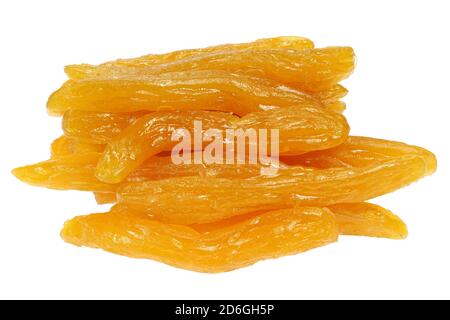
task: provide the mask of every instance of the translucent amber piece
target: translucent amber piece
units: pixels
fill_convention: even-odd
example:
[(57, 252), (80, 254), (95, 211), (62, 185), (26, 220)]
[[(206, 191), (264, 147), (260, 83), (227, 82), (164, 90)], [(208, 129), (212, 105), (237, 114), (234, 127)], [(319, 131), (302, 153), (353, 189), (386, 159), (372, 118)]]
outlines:
[(88, 143), (84, 143), (77, 140), (72, 139), (65, 136), (61, 136), (53, 141), (51, 145), (51, 157), (56, 158), (65, 156), (73, 154), (77, 154), (97, 152), (103, 152), (105, 145), (99, 145)]
[(89, 79), (115, 78), (133, 75), (149, 76), (172, 72), (183, 72), (197, 70), (218, 70), (269, 79), (298, 89), (312, 91), (320, 91), (333, 86), (350, 75), (353, 71), (355, 63), (355, 57), (352, 47), (329, 47), (327, 48), (298, 50), (284, 49), (276, 49), (230, 50), (201, 54), (167, 63), (142, 67), (138, 66), (120, 66), (110, 65), (102, 68), (98, 68), (90, 75)]
[[(101, 153), (82, 153), (61, 156), (35, 164), (17, 168), (13, 170), (13, 174), (19, 179), (24, 182), (32, 185), (54, 189), (65, 190), (73, 190), (107, 192), (115, 192), (119, 185), (102, 182), (95, 177), (95, 170)], [(259, 165), (251, 165), (247, 164), (239, 165), (205, 164), (174, 164), (170, 156), (157, 156), (149, 159), (140, 167), (129, 175), (125, 181), (128, 182), (136, 182), (148, 180), (156, 180), (177, 177), (191, 176), (195, 175), (206, 177), (249, 178), (260, 174), (261, 168)]]
[(337, 241), (338, 229), (333, 215), (328, 209), (312, 208), (296, 208), (267, 212), (257, 217), (221, 228), (202, 233), (189, 226), (185, 226), (166, 224), (134, 214), (128, 210), (122, 212), (119, 208), (107, 214), (96, 214), (77, 217), (65, 223), (61, 235), (64, 240), (75, 245), (99, 248), (118, 254), (136, 258), (143, 258), (156, 260), (177, 267), (195, 271), (212, 273), (228, 271), (247, 266), (264, 259), (273, 258), (299, 253)]
[(115, 113), (143, 111), (186, 110), (214, 110), (232, 112), (241, 115), (275, 106), (279, 107), (297, 105), (320, 105), (319, 101), (309, 95), (294, 89), (274, 84), (271, 80), (261, 79), (220, 71), (187, 71), (153, 75), (128, 75), (99, 78), (88, 78), (77, 81), (68, 81), (58, 90), (51, 95), (48, 101), (47, 109), (50, 114), (60, 115), (69, 110), (80, 110), (107, 113), (111, 112)]
[[(280, 170), (277, 176), (261, 176), (245, 179), (235, 179), (188, 177), (126, 184), (118, 190), (119, 201), (134, 209), (146, 212), (167, 222), (183, 224), (212, 222), (237, 215), (262, 210), (277, 209), (292, 205), (322, 206), (350, 202), (361, 202), (396, 190), (434, 172), (436, 165), (436, 160), (433, 154), (423, 149), (387, 141), (384, 146), (379, 140), (372, 142), (367, 137), (367, 149), (376, 151), (384, 155), (363, 166), (322, 169), (295, 167)], [(182, 212), (177, 208), (184, 207)], [(181, 187), (183, 192), (178, 192)]]
[(107, 144), (110, 140), (116, 136), (124, 129), (135, 121), (140, 117), (146, 114), (145, 112), (127, 113), (104, 113), (86, 112), (74, 110), (69, 110), (64, 113), (63, 122), (62, 124), (65, 136), (85, 143), (98, 144)]
[(181, 50), (163, 54), (151, 54), (136, 58), (128, 59), (121, 59), (109, 62), (96, 66), (86, 64), (76, 65), (70, 65), (65, 67), (65, 71), (68, 76), (73, 79), (80, 79), (86, 77), (91, 77), (106, 70), (112, 66), (120, 66), (145, 67), (168, 63), (202, 54), (215, 53), (223, 51), (253, 49), (292, 49), (296, 50), (311, 49), (315, 46), (312, 41), (302, 37), (288, 36), (259, 39), (253, 42), (247, 43), (229, 44), (206, 47), (207, 48)]
[(346, 204), (338, 204), (328, 207), (335, 215), (341, 234), (348, 235), (379, 237), (393, 239), (404, 239), (407, 237), (408, 233), (407, 227), (404, 222), (390, 211), (378, 205), (367, 203), (350, 203)]
[[(202, 111), (154, 113), (141, 117), (110, 142), (107, 146), (97, 168), (97, 177), (104, 182), (118, 183), (137, 168), (148, 158), (164, 150), (168, 150), (177, 143), (170, 140), (173, 128), (184, 128), (193, 133), (193, 120), (202, 120), (204, 131), (210, 128), (219, 129), (232, 128), (236, 129), (240, 128), (244, 130), (251, 129), (256, 130), (260, 129), (275, 128), (279, 130), (279, 154), (298, 154), (313, 150), (326, 149), (340, 144), (348, 137), (349, 127), (344, 117), (334, 112), (312, 106), (306, 107), (298, 106), (252, 113), (240, 119), (223, 113)], [(272, 149), (269, 142), (268, 150)]]

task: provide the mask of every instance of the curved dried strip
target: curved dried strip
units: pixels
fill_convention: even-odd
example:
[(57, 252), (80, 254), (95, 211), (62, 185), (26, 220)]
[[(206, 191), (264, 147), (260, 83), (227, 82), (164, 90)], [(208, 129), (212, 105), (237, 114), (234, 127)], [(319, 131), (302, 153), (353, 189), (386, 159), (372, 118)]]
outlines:
[(12, 173), (20, 180), (31, 185), (63, 190), (74, 189), (72, 190), (112, 192), (119, 186), (102, 182), (97, 179), (94, 174), (96, 165), (100, 155), (99, 153), (84, 153), (65, 156), (14, 169)]
[(321, 150), (328, 149), (341, 144), (345, 142), (348, 137), (350, 128), (344, 116), (335, 113), (325, 109), (312, 106), (295, 106), (291, 107), (270, 110), (263, 112), (259, 112), (251, 113), (234, 122), (232, 127), (247, 129), (279, 129), (279, 151), (281, 155), (296, 154), (301, 154), (314, 150)]
[(104, 113), (88, 112), (76, 110), (69, 110), (64, 113), (62, 127), (66, 136), (85, 143), (106, 144), (114, 137), (116, 136), (124, 129), (139, 118), (148, 113), (145, 112), (125, 113)]
[(390, 211), (378, 205), (363, 202), (361, 203), (336, 204), (328, 207), (335, 215), (340, 230), (340, 234), (345, 235), (367, 236), (372, 237), (379, 237), (393, 239), (405, 239), (408, 234), (408, 229), (404, 222)]
[(65, 136), (61, 136), (53, 141), (51, 145), (51, 158), (56, 158), (78, 153), (78, 154), (95, 152), (99, 153), (104, 151), (105, 145), (100, 145), (88, 143), (84, 143), (77, 140), (72, 139)]
[(315, 48), (313, 42), (307, 38), (292, 36), (283, 36), (279, 37), (259, 39), (253, 42), (212, 46), (204, 48), (181, 50), (163, 54), (151, 54), (136, 58), (126, 59), (121, 59), (105, 63), (97, 66), (86, 64), (70, 65), (65, 67), (66, 74), (72, 79), (80, 79), (86, 77), (92, 76), (99, 72), (99, 69), (104, 70), (112, 66), (122, 66), (145, 67), (172, 62), (177, 60), (189, 58), (196, 55), (208, 53), (212, 53), (222, 51), (250, 49), (270, 49), (283, 48), (299, 50)]
[(239, 119), (231, 114), (207, 111), (178, 111), (176, 112), (162, 112), (154, 113), (141, 117), (123, 131), (112, 141), (107, 146), (98, 164), (96, 172), (97, 178), (104, 182), (113, 183), (117, 183), (122, 181), (148, 158), (162, 151), (169, 150), (171, 146), (177, 145), (178, 141), (172, 141), (172, 133), (179, 128), (187, 130), (192, 134), (194, 130), (194, 121), (201, 121), (204, 130), (211, 128), (226, 128), (232, 122)]
[(280, 160), (284, 163), (291, 166), (302, 166), (323, 169), (348, 167), (346, 168), (357, 167), (364, 167), (379, 161), (383, 161), (392, 157), (408, 155), (414, 155), (422, 158), (426, 165), (426, 174), (432, 174), (436, 169), (437, 165), (436, 158), (433, 153), (423, 148), (398, 142), (366, 137), (354, 136), (350, 136), (344, 143), (336, 147), (318, 152), (314, 151), (303, 155), (282, 157)]
[(268, 80), (254, 78), (243, 75), (232, 74), (228, 72), (206, 70), (200, 71), (176, 72), (157, 75), (129, 75), (104, 78), (85, 79), (77, 81), (69, 80), (58, 90), (50, 96), (47, 105), (48, 112), (53, 115), (60, 115), (69, 110), (79, 110), (106, 113), (114, 113), (144, 111), (185, 110), (212, 110), (233, 112), (239, 115), (244, 115), (251, 112), (264, 110), (268, 107), (279, 107), (297, 105), (321, 105), (316, 99), (304, 93), (294, 89), (277, 85)]
[[(164, 221), (181, 224), (202, 223), (215, 221), (238, 215), (256, 211), (282, 208), (293, 205), (327, 206), (338, 203), (355, 202), (362, 202), (396, 190), (432, 173), (436, 166), (434, 155), (422, 149), (424, 154), (395, 153), (390, 149), (386, 149), (386, 159), (379, 159), (362, 167), (319, 169), (296, 167), (280, 170), (277, 176), (260, 176), (244, 179), (234, 179), (189, 177), (125, 184), (118, 189), (118, 200), (136, 210), (146, 212)], [(178, 208), (185, 208), (181, 213)]]
[(165, 224), (158, 221), (140, 217), (127, 210), (123, 213), (119, 208), (107, 214), (95, 214), (77, 217), (65, 223), (61, 236), (65, 241), (78, 246), (84, 246), (103, 249), (110, 252), (131, 257), (156, 260), (176, 267), (195, 271), (212, 273), (229, 271), (251, 265), (261, 260), (295, 254), (335, 242), (338, 237), (338, 229), (332, 213), (328, 209), (316, 208), (296, 208), (269, 212), (262, 214), (256, 218), (205, 233), (201, 233), (190, 227), (177, 225)]
[[(86, 153), (84, 154), (73, 154), (14, 169), (13, 173), (19, 180), (32, 185), (54, 189), (65, 190), (73, 190), (107, 192), (115, 192), (119, 185), (101, 182), (95, 176), (95, 170), (101, 153)], [(205, 164), (174, 164), (170, 156), (156, 156), (149, 159), (142, 166), (132, 173), (126, 179), (127, 182), (136, 182), (148, 180), (157, 180), (176, 177), (192, 176), (196, 175), (204, 177), (217, 177), (246, 178), (259, 175), (261, 170), (260, 165), (251, 165), (247, 164), (239, 165)]]
[(288, 86), (307, 91), (320, 91), (333, 86), (350, 75), (353, 71), (355, 63), (355, 56), (352, 48), (348, 47), (326, 47), (328, 48), (299, 50), (281, 49), (230, 50), (196, 55), (189, 58), (147, 67), (110, 66), (98, 69), (91, 75), (91, 79), (112, 78), (135, 75), (149, 76), (172, 72), (199, 70), (220, 70), (229, 73), (237, 73), (255, 77), (266, 78)]
[[(275, 128), (279, 130), (279, 154), (297, 154), (309, 151), (329, 148), (343, 143), (348, 136), (349, 127), (344, 117), (334, 112), (315, 107), (304, 107), (298, 106), (253, 113), (247, 115), (240, 119), (223, 113), (202, 111), (188, 112), (153, 113), (142, 117), (127, 128), (108, 144), (98, 165), (96, 174), (99, 179), (105, 182), (117, 183), (122, 181), (148, 158), (176, 144), (171, 139), (173, 128), (184, 128), (193, 133), (193, 120), (201, 120), (204, 130), (211, 129), (241, 128), (245, 130), (250, 129), (254, 130)], [(271, 150), (271, 144), (269, 139), (268, 150)]]

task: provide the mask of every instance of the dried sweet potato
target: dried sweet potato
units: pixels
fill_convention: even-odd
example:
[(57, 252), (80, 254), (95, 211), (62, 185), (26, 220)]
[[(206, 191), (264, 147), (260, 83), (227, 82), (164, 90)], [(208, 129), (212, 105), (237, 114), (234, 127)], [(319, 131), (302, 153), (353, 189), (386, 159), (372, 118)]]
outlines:
[(213, 273), (228, 271), (253, 264), (260, 260), (294, 254), (322, 246), (336, 241), (338, 236), (338, 229), (333, 214), (327, 209), (303, 207), (299, 208), (270, 211), (252, 219), (202, 233), (188, 226), (166, 224), (143, 217), (128, 210), (123, 211), (117, 208), (106, 214), (95, 214), (77, 217), (65, 223), (61, 235), (64, 240), (72, 244), (102, 249), (130, 257), (152, 259), (177, 267), (196, 271)]
[(221, 52), (221, 51), (259, 49), (292, 49), (297, 50), (310, 49), (314, 48), (313, 42), (307, 38), (292, 36), (284, 36), (280, 37), (268, 38), (259, 39), (253, 42), (212, 46), (204, 48), (181, 50), (163, 54), (152, 54), (130, 59), (121, 59), (109, 62), (96, 66), (86, 64), (70, 65), (65, 67), (66, 74), (72, 79), (80, 79), (86, 77), (91, 77), (106, 70), (112, 66), (146, 67), (173, 62), (178, 60), (185, 59), (201, 54)]
[(268, 107), (279, 107), (297, 105), (321, 105), (316, 99), (305, 93), (287, 87), (274, 85), (273, 81), (219, 71), (187, 71), (153, 75), (129, 75), (99, 78), (88, 78), (77, 81), (69, 80), (58, 90), (51, 95), (47, 104), (47, 109), (50, 114), (60, 115), (69, 110), (76, 110), (91, 111), (103, 113), (114, 113), (144, 111), (185, 110), (213, 110), (233, 112), (239, 115), (244, 115), (251, 112), (264, 110)]
[(408, 233), (407, 227), (404, 222), (390, 211), (378, 205), (367, 203), (348, 203), (344, 204), (338, 204), (327, 207), (335, 214), (336, 220), (339, 226), (340, 234), (347, 235), (378, 237), (393, 239), (404, 239), (407, 237)]
[[(255, 211), (283, 208), (292, 205), (323, 206), (348, 202), (361, 202), (396, 190), (434, 172), (437, 164), (434, 155), (424, 149), (386, 141), (386, 148), (378, 144), (378, 140), (375, 144), (377, 152), (382, 153), (385, 157), (375, 159), (363, 166), (347, 168), (343, 167), (324, 169), (316, 169), (301, 167), (292, 167), (282, 170), (275, 176), (261, 176), (245, 179), (236, 179), (189, 177), (125, 184), (118, 191), (118, 200), (136, 210), (148, 212), (164, 221), (182, 224), (211, 222), (237, 215)], [(367, 137), (368, 149), (375, 148)], [(178, 210), (179, 206), (185, 208), (182, 213)], [(178, 192), (181, 185), (184, 192)], [(415, 154), (409, 150), (416, 150)]]
[[(255, 130), (269, 128), (275, 128), (279, 130), (279, 154), (298, 154), (313, 150), (326, 149), (340, 144), (348, 137), (349, 127), (344, 117), (336, 113), (312, 106), (306, 107), (297, 106), (271, 110), (249, 114), (240, 119), (223, 113), (199, 111), (195, 112), (164, 112), (152, 113), (140, 118), (128, 127), (108, 144), (100, 161), (97, 168), (97, 177), (104, 182), (116, 183), (122, 181), (126, 176), (140, 166), (147, 158), (176, 144), (176, 142), (171, 141), (171, 128), (185, 128), (192, 132), (193, 120), (202, 120), (204, 129), (214, 128), (221, 129), (232, 128), (251, 129)], [(267, 150), (270, 150), (270, 139)]]

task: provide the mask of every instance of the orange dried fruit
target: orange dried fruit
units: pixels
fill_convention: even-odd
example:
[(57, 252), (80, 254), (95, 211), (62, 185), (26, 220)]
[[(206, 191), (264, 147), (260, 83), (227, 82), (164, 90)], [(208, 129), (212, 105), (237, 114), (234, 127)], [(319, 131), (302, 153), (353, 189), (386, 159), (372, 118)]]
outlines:
[(177, 267), (194, 271), (214, 273), (228, 271), (254, 264), (260, 260), (295, 254), (335, 242), (338, 236), (338, 229), (333, 215), (328, 209), (303, 207), (272, 211), (262, 214), (257, 217), (221, 228), (202, 233), (189, 226), (166, 224), (143, 217), (128, 210), (117, 208), (106, 214), (95, 214), (77, 217), (65, 223), (61, 236), (65, 241), (78, 246), (85, 246), (103, 249), (114, 253), (136, 258), (143, 258), (155, 260)]
[[(210, 53), (195, 55), (191, 57), (166, 63), (142, 67), (138, 66), (122, 66), (110, 65), (98, 68), (90, 75), (90, 79), (118, 78), (132, 75), (153, 76), (173, 72), (183, 72), (196, 70), (215, 70), (242, 74), (244, 75), (269, 79), (295, 88), (314, 92), (323, 90), (333, 86), (350, 75), (353, 71), (355, 63), (355, 57), (352, 47), (329, 47), (327, 48), (298, 50), (286, 49), (262, 49), (228, 50)], [(75, 81), (80, 82), (87, 78)]]
[(314, 48), (313, 42), (306, 38), (294, 36), (283, 36), (281, 37), (267, 38), (259, 39), (255, 41), (247, 43), (229, 44), (206, 47), (207, 48), (181, 50), (163, 54), (152, 54), (130, 59), (121, 59), (109, 62), (96, 66), (86, 64), (70, 65), (65, 67), (66, 74), (72, 79), (80, 79), (86, 77), (92, 77), (113, 66), (147, 67), (167, 63), (173, 62), (178, 60), (185, 59), (198, 55), (210, 53), (215, 53), (223, 51), (253, 49), (292, 49), (297, 50), (310, 49)]
[[(104, 182), (118, 183), (137, 168), (148, 158), (164, 150), (168, 150), (178, 142), (171, 140), (173, 129), (184, 128), (193, 132), (193, 120), (201, 120), (204, 130), (212, 128), (218, 129), (239, 128), (244, 130), (251, 129), (256, 130), (271, 127), (279, 130), (279, 154), (296, 154), (314, 150), (326, 149), (340, 144), (348, 137), (349, 127), (344, 117), (331, 111), (311, 106), (305, 107), (298, 106), (253, 113), (249, 114), (240, 119), (228, 114), (223, 113), (202, 111), (178, 112), (164, 112), (152, 113), (141, 117), (112, 140), (107, 146), (97, 168), (97, 177)], [(267, 149), (272, 150), (269, 142)]]
[[(396, 190), (434, 172), (436, 165), (435, 157), (432, 153), (420, 148), (386, 141), (386, 148), (377, 144), (376, 150), (384, 155), (384, 158), (377, 158), (362, 167), (318, 169), (302, 167), (292, 167), (281, 170), (274, 176), (260, 176), (244, 179), (185, 177), (125, 184), (118, 189), (118, 200), (134, 209), (148, 213), (170, 223), (186, 224), (211, 222), (254, 211), (284, 208), (291, 205), (322, 206), (348, 202), (362, 202)], [(369, 138), (368, 149), (374, 148)], [(181, 212), (177, 209), (181, 207), (186, 208)], [(183, 192), (178, 192), (181, 185)], [(415, 154), (409, 150), (416, 150)]]
[(405, 239), (408, 234), (408, 229), (404, 222), (390, 211), (378, 205), (363, 202), (361, 203), (354, 203), (338, 204), (327, 207), (335, 214), (336, 220), (339, 226), (340, 234), (361, 236), (378, 237), (393, 239)]
[(158, 75), (128, 75), (99, 78), (88, 78), (76, 81), (71, 80), (66, 82), (62, 87), (51, 95), (47, 104), (47, 109), (50, 114), (60, 115), (69, 110), (79, 110), (103, 113), (111, 112), (115, 113), (145, 111), (205, 110), (212, 110), (232, 112), (241, 115), (256, 111), (261, 111), (268, 107), (279, 107), (297, 105), (321, 105), (318, 101), (309, 95), (294, 89), (274, 84), (273, 81), (220, 71), (209, 70), (166, 73)]

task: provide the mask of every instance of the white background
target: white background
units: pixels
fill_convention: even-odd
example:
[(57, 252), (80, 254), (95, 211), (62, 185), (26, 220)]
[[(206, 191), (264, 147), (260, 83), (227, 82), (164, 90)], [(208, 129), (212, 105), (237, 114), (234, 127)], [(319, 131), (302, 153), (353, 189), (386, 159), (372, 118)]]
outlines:
[[(151, 299), (200, 298), (281, 298), (450, 298), (450, 256), (449, 167), (450, 25), (448, 1), (208, 1), (1, 1), (0, 8), (0, 91), (1, 114), (0, 247), (0, 298), (146, 298)], [(116, 58), (231, 42), (241, 42), (278, 35), (301, 35), (313, 39), (317, 46), (348, 45), (355, 49), (358, 59), (356, 73), (344, 84), (349, 88), (347, 116), (354, 134), (398, 140), (427, 147), (437, 154), (440, 165), (437, 174), (398, 192), (375, 200), (397, 213), (409, 224), (410, 237), (404, 241), (342, 237), (338, 243), (300, 255), (260, 263), (245, 269), (218, 275), (205, 275), (177, 269), (155, 262), (129, 259), (100, 251), (67, 245), (59, 237), (59, 231), (64, 221), (75, 215), (106, 210), (96, 205), (91, 194), (72, 191), (61, 192), (31, 187), (17, 181), (10, 173), (11, 168), (49, 158), (49, 142), (61, 133), (59, 119), (46, 116), (45, 105), (48, 95), (64, 81), (63, 66), (72, 63), (97, 63)]]

